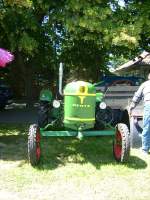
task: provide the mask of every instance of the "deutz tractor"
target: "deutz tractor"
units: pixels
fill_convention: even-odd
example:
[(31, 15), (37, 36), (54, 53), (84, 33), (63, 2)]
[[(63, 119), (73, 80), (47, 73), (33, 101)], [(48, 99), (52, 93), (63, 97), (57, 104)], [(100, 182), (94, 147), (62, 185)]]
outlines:
[(88, 82), (82, 81), (75, 81), (68, 83), (62, 90), (63, 68), (62, 62), (60, 63), (59, 72), (59, 92), (62, 98), (58, 99), (53, 98), (52, 92), (48, 89), (43, 89), (40, 94), (40, 103), (38, 113), (38, 123), (30, 125), (28, 139), (28, 156), (30, 164), (33, 166), (37, 165), (39, 163), (41, 155), (41, 141), (43, 136), (58, 137), (69, 136), (76, 137), (81, 140), (85, 137), (92, 136), (113, 136), (112, 149), (113, 155), (115, 159), (119, 162), (123, 162), (127, 161), (130, 153), (130, 137), (129, 130), (126, 124), (120, 123), (114, 125), (112, 122), (112, 113), (110, 107), (109, 109), (103, 100), (104, 96), (102, 92), (97, 93), (94, 85)]

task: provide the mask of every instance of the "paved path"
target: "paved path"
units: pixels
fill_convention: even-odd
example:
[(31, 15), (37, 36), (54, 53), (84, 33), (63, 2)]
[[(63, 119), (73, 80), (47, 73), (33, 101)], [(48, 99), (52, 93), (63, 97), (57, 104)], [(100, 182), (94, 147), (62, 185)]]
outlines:
[(12, 106), (8, 106), (4, 111), (0, 111), (0, 123), (36, 123), (37, 121), (37, 107), (30, 108), (26, 108), (24, 105), (18, 104), (19, 105), (13, 104)]

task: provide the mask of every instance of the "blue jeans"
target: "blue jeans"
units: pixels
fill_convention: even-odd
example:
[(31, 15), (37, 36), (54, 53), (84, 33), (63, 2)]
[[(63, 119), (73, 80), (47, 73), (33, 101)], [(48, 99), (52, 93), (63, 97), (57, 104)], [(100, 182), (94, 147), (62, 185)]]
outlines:
[(142, 149), (146, 151), (148, 151), (150, 148), (150, 102), (146, 102), (148, 103), (145, 103), (144, 107), (143, 120), (143, 125), (142, 140)]

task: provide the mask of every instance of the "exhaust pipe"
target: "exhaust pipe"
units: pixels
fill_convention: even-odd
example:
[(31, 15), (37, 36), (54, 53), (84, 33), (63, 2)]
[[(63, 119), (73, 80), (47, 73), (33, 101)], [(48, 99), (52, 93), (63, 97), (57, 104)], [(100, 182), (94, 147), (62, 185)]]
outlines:
[(59, 70), (59, 93), (62, 97), (63, 95), (62, 85), (63, 77), (63, 63), (60, 63)]

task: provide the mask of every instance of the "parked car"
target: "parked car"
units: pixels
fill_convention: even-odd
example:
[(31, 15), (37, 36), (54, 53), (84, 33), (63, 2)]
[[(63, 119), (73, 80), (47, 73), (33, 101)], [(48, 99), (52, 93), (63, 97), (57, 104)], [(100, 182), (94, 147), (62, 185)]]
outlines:
[(13, 92), (10, 86), (6, 84), (2, 81), (0, 79), (0, 110), (4, 109), (6, 105), (8, 105), (12, 103), (13, 101)]

